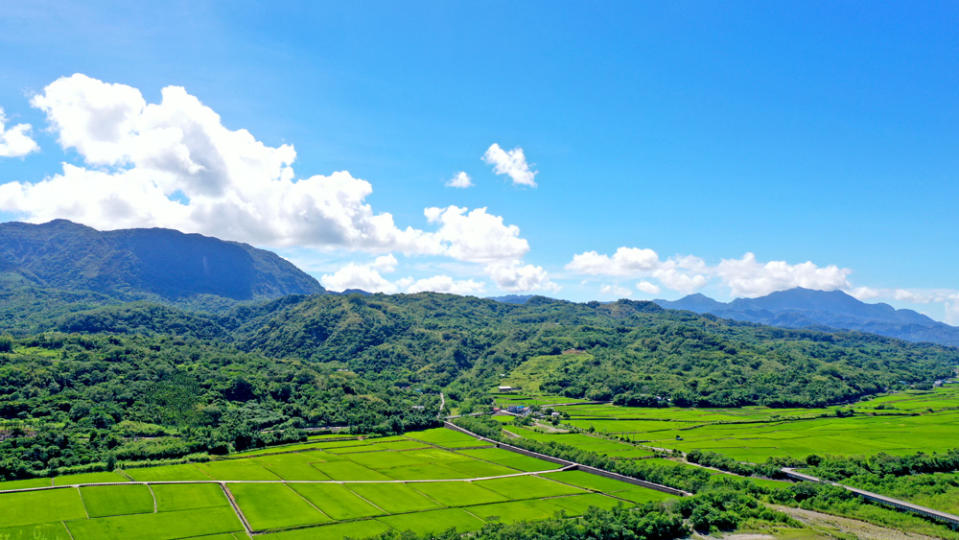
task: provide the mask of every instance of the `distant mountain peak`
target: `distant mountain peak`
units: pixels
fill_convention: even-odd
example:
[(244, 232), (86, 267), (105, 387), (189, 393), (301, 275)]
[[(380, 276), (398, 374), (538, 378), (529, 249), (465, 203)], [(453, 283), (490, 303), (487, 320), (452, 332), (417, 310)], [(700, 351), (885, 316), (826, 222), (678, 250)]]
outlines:
[(861, 331), (918, 342), (930, 342), (959, 347), (959, 328), (936, 321), (912, 310), (896, 309), (885, 303), (867, 304), (841, 290), (823, 291), (797, 287), (754, 298), (738, 298), (728, 303), (720, 302), (698, 293), (692, 294), (675, 301), (655, 300), (661, 307), (711, 314), (724, 318), (791, 328), (830, 328)]

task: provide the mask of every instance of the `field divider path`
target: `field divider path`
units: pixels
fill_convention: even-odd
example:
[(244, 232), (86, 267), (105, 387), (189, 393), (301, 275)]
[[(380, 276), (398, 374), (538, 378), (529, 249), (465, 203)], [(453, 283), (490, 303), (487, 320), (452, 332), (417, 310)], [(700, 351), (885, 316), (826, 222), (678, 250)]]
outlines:
[(390, 484), (470, 482), (527, 476), (531, 476), (575, 470), (575, 464), (555, 469), (521, 472), (503, 475), (463, 478), (415, 479), (363, 480), (207, 480), (168, 480), (146, 481), (114, 482), (67, 484), (55, 486), (42, 486), (4, 490), (0, 490), (0, 495), (5, 494), (75, 488), (79, 491), (81, 487), (139, 485), (148, 486), (159, 485), (215, 484), (225, 486), (229, 484), (354, 484)]
[(151, 495), (153, 502), (153, 513), (157, 513), (158, 511), (158, 505), (156, 495), (152, 487), (148, 484), (147, 483), (147, 487)]
[(67, 533), (67, 534), (71, 540), (75, 540), (73, 535), (68, 526), (67, 526), (65, 521), (61, 520), (60, 522), (63, 526)]
[(691, 496), (692, 494), (683, 490), (631, 477), (610, 471), (574, 462), (553, 456), (538, 453), (505, 443), (484, 437), (466, 429), (449, 422), (444, 422), (444, 426), (451, 430), (466, 434), (475, 438), (492, 444), (499, 448), (564, 466), (562, 470), (580, 470), (592, 474), (625, 482), (631, 484), (678, 496)]
[(959, 516), (884, 495), (857, 488), (840, 483), (827, 480), (803, 473), (787, 467), (780, 470), (789, 477), (796, 480), (830, 484), (844, 489), (872, 502), (878, 503), (902, 511), (906, 511), (917, 514), (959, 527)]
[(236, 515), (245, 529), (248, 536), (252, 537), (254, 532), (247, 519), (238, 505), (233, 494), (228, 488), (225, 483), (220, 483), (220, 487), (230, 503)]

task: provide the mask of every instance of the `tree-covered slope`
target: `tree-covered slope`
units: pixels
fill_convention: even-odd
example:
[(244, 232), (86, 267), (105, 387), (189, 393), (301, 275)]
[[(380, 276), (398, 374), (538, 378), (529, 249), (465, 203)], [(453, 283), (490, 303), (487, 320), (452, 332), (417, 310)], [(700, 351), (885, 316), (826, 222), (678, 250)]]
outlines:
[(293, 356), (322, 362), (341, 361), (360, 373), (409, 383), (428, 382), (459, 388), (462, 393), (484, 391), (494, 385), (497, 377), (535, 356), (575, 349), (589, 352), (594, 359), (589, 363), (566, 367), (547, 377), (544, 388), (571, 396), (606, 400), (622, 395), (658, 395), (683, 403), (719, 406), (765, 404), (785, 406), (835, 403), (906, 384), (930, 385), (934, 379), (951, 376), (959, 360), (959, 351), (951, 348), (911, 343), (865, 334), (790, 330), (735, 322), (683, 312), (663, 310), (651, 302), (575, 303), (535, 297), (522, 306), (466, 297), (423, 293), (414, 295), (362, 295), (304, 297), (238, 310), (222, 321), (241, 348), (275, 356)]
[(291, 294), (319, 294), (324, 291), (316, 280), (273, 253), (244, 244), (166, 229), (137, 229), (100, 231), (64, 220), (56, 220), (38, 225), (15, 222), (0, 223), (0, 271), (4, 276), (3, 287), (76, 292), (86, 291), (126, 300), (153, 297), (168, 300), (179, 300), (201, 295), (212, 295), (238, 300), (273, 298)]

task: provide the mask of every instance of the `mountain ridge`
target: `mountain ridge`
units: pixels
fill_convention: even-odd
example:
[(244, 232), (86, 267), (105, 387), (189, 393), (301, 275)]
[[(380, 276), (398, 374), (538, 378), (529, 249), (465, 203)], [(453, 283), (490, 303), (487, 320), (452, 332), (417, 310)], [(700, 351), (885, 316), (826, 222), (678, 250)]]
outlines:
[(916, 342), (930, 342), (959, 348), (959, 328), (934, 320), (910, 309), (896, 309), (885, 303), (867, 304), (841, 291), (819, 291), (801, 288), (794, 288), (755, 298), (738, 298), (728, 302), (720, 302), (698, 293), (673, 301), (658, 299), (653, 301), (666, 309), (679, 309), (702, 314), (706, 313), (727, 319), (791, 328), (828, 328), (866, 332)]
[(237, 300), (269, 299), (292, 294), (318, 294), (326, 291), (316, 280), (276, 254), (246, 244), (161, 228), (122, 229), (102, 231), (66, 220), (60, 219), (41, 224), (14, 222), (0, 223), (0, 275), (5, 286), (74, 291), (90, 291), (124, 300), (142, 299), (154, 296), (167, 300), (178, 300), (204, 295), (211, 295)]

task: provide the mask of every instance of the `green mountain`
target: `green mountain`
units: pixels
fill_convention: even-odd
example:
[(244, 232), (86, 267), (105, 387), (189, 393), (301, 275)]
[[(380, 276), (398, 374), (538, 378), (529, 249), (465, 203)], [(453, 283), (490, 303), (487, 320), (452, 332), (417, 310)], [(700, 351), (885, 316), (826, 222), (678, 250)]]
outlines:
[(728, 303), (718, 302), (700, 294), (693, 294), (675, 301), (659, 300), (654, 301), (665, 308), (687, 310), (699, 313), (709, 313), (721, 317), (742, 321), (792, 328), (831, 328), (867, 332), (917, 342), (928, 342), (951, 346), (959, 346), (959, 327), (944, 324), (912, 310), (896, 309), (884, 303), (867, 304), (841, 291), (819, 291), (800, 288), (775, 292), (759, 298), (740, 298)]
[(101, 231), (64, 220), (57, 220), (38, 225), (16, 222), (0, 223), (0, 274), (5, 288), (27, 288), (66, 291), (73, 295), (88, 294), (97, 297), (125, 300), (148, 298), (179, 301), (209, 295), (235, 300), (269, 299), (292, 294), (315, 294), (325, 292), (316, 280), (273, 253), (244, 244), (167, 229), (137, 229)]

